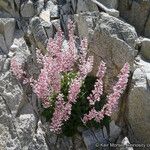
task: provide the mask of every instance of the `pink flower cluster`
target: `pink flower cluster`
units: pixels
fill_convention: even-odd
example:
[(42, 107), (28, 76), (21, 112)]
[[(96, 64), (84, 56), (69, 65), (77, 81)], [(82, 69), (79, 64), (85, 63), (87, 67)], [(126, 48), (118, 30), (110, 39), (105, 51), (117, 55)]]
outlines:
[[(82, 39), (80, 47), (80, 51), (79, 55), (75, 43), (74, 30), (74, 26), (72, 22), (69, 22), (68, 28), (69, 32), (69, 39), (67, 42), (67, 48), (63, 49), (62, 44), (63, 46), (63, 35), (61, 29), (57, 33), (57, 38), (52, 39), (52, 38), (49, 39), (47, 47), (47, 51), (44, 56), (38, 49), (36, 52), (37, 62), (42, 68), (38, 77), (36, 80), (32, 78), (34, 77), (27, 78), (23, 75), (27, 74), (22, 70), (22, 65), (14, 57), (11, 61), (11, 69), (13, 73), (17, 79), (24, 79), (24, 83), (30, 83), (31, 86), (39, 99), (41, 99), (44, 107), (51, 107), (51, 102), (49, 96), (56, 94), (57, 96), (55, 103), (55, 107), (53, 115), (51, 119), (50, 130), (56, 133), (59, 133), (64, 122), (68, 120), (71, 114), (72, 109), (72, 105), (77, 102), (78, 94), (80, 93), (80, 89), (84, 81), (88, 74), (92, 71), (93, 65), (93, 56), (87, 57), (87, 39)], [(103, 61), (100, 64), (96, 77), (97, 77), (94, 87), (94, 89), (87, 99), (89, 100), (89, 103), (92, 109), (88, 112), (90, 113), (84, 115), (83, 120), (85, 123), (93, 119), (98, 122), (99, 122), (103, 119), (105, 115), (111, 116), (112, 112), (116, 109), (120, 97), (127, 84), (129, 73), (129, 65), (127, 62), (122, 69), (120, 74), (118, 76), (119, 80), (113, 88), (113, 93), (107, 96), (107, 102), (100, 111), (96, 111), (94, 105), (96, 101), (100, 101), (101, 96), (103, 93), (103, 79), (106, 71), (106, 67)], [(61, 81), (63, 74), (69, 72), (73, 70), (75, 64), (77, 64), (78, 71), (76, 77), (71, 82), (69, 86), (68, 96), (67, 97), (67, 101), (64, 100), (64, 96), (61, 92)]]
[(68, 120), (71, 114), (72, 106), (75, 102), (76, 104), (76, 100), (82, 84), (82, 79), (80, 78), (75, 78), (72, 82), (70, 86), (68, 98), (68, 101), (66, 102), (64, 101), (63, 96), (62, 94), (59, 94), (57, 98), (55, 110), (53, 114), (53, 115), (50, 126), (50, 130), (53, 132), (59, 133), (61, 130), (61, 126), (62, 126), (64, 122)]
[(68, 41), (68, 47), (67, 49), (63, 51), (62, 49), (63, 39), (62, 32), (60, 29), (57, 34), (57, 38), (54, 39), (50, 38), (47, 47), (47, 53), (44, 55), (42, 55), (38, 50), (37, 53), (37, 62), (43, 65), (43, 67), (41, 70), (41, 72), (37, 81), (33, 87), (35, 93), (37, 94), (38, 98), (42, 99), (43, 101), (43, 105), (49, 107), (50, 104), (48, 104), (49, 98), (47, 97), (53, 93), (59, 93), (61, 88), (61, 76), (63, 72), (66, 72), (71, 70), (73, 66), (77, 59), (77, 49), (74, 44), (75, 43), (75, 39), (73, 37), (73, 31), (71, 28), (70, 35), (69, 33), (70, 38)]
[(103, 93), (103, 78), (106, 70), (105, 63), (102, 61), (99, 66), (98, 71), (96, 77), (97, 75), (97, 80), (94, 86), (94, 90), (92, 90), (92, 92), (88, 98), (90, 105), (94, 105), (96, 101), (100, 101), (100, 98)]
[(18, 80), (22, 79), (22, 77), (26, 74), (23, 70), (22, 67), (22, 63), (18, 61), (20, 60), (18, 60), (14, 57), (11, 59), (10, 68), (12, 72)]
[[(105, 115), (110, 116), (111, 116), (112, 112), (115, 111), (116, 111), (116, 107), (118, 106), (118, 101), (123, 91), (126, 87), (128, 80), (130, 67), (128, 63), (127, 62), (121, 70), (120, 74), (118, 76), (119, 79), (115, 86), (113, 88), (113, 93), (108, 96), (107, 97), (107, 102), (100, 111), (96, 111), (94, 107), (89, 111), (89, 113), (84, 115), (83, 120), (84, 123), (93, 119), (98, 122), (99, 122), (103, 119)], [(102, 76), (103, 73), (99, 73), (101, 72), (97, 73)], [(100, 86), (101, 88), (101, 85)], [(91, 102), (91, 99), (90, 100)]]

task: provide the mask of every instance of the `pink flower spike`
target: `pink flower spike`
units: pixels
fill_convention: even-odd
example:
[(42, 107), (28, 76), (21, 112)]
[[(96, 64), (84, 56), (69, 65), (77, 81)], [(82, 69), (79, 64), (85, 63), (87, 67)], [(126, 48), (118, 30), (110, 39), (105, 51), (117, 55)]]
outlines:
[(111, 116), (111, 115), (114, 110), (115, 112), (118, 105), (118, 101), (121, 95), (125, 89), (127, 85), (129, 74), (130, 69), (130, 65), (127, 63), (125, 63), (125, 64), (121, 70), (120, 74), (118, 75), (118, 79), (119, 78), (117, 83), (116, 84), (113, 88), (113, 93), (106, 97), (108, 98), (107, 107), (105, 113), (107, 116)]
[(26, 73), (23, 71), (22, 67), (22, 64), (18, 61), (17, 60), (14, 56), (11, 60), (10, 67), (10, 68), (12, 72), (19, 81)]
[(100, 97), (103, 93), (103, 79), (106, 69), (105, 63), (102, 61), (99, 66), (99, 68), (96, 76), (97, 76), (98, 79), (97, 80), (94, 86), (94, 89), (88, 98), (90, 105), (94, 105), (96, 101), (100, 101)]

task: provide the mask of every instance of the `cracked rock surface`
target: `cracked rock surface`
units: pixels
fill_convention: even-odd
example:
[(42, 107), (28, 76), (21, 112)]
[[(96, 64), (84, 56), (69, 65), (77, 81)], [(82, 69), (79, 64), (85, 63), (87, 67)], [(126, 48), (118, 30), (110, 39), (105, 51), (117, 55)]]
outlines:
[(0, 0), (0, 150), (94, 150), (98, 147), (97, 143), (108, 143), (108, 136), (105, 128), (92, 131), (97, 138), (91, 134), (91, 130), (79, 130), (79, 133), (73, 137), (59, 137), (53, 134), (49, 130), (49, 124), (40, 116), (41, 104), (31, 89), (23, 85), (11, 74), (10, 67), (10, 62), (13, 56), (18, 60), (30, 75), (37, 75), (39, 72), (35, 59), (36, 47), (45, 52), (48, 38), (57, 36), (58, 27), (62, 29), (67, 37), (67, 20), (70, 18), (75, 21), (76, 27), (75, 34), (81, 37), (87, 37), (89, 42), (88, 45), (88, 54), (95, 55), (94, 68), (92, 72), (94, 75), (101, 60), (103, 60), (107, 63), (108, 69), (105, 85), (107, 91), (110, 91), (110, 84), (114, 81), (116, 81), (116, 77), (125, 62), (129, 62), (132, 68), (131, 75), (126, 92), (120, 100), (119, 109), (118, 113), (114, 113), (113, 120), (110, 125), (111, 127), (110, 141), (125, 145), (128, 143), (150, 143), (150, 115), (150, 39), (150, 1), (140, 0), (112, 0), (111, 2), (107, 0)]

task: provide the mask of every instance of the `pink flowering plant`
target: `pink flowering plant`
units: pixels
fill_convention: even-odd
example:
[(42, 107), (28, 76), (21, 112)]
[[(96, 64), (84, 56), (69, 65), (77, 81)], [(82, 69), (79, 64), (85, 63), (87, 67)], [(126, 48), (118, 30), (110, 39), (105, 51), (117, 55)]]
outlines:
[(80, 46), (76, 47), (76, 38), (74, 35), (74, 26), (72, 22), (69, 22), (68, 27), (69, 35), (69, 39), (67, 42), (67, 46), (65, 49), (63, 46), (64, 37), (62, 32), (60, 29), (57, 34), (57, 38), (50, 38), (47, 46), (47, 50), (44, 55), (39, 49), (36, 53), (37, 63), (41, 66), (40, 73), (37, 79), (32, 77), (33, 76), (27, 78), (26, 72), (24, 72), (21, 65), (14, 57), (11, 62), (11, 68), (12, 72), (18, 80), (22, 80), (24, 84), (29, 84), (32, 88), (38, 99), (40, 99), (43, 106), (43, 110), (42, 114), (50, 124), (50, 130), (55, 133), (58, 134), (62, 133), (68, 136), (72, 136), (73, 134), (77, 132), (77, 128), (80, 126), (96, 127), (103, 126), (109, 124), (112, 113), (117, 110), (119, 99), (121, 95), (125, 89), (128, 81), (129, 73), (129, 64), (125, 63), (118, 76), (118, 82), (114, 85), (112, 89), (112, 93), (108, 94), (105, 93), (103, 85), (104, 76), (106, 71), (106, 64), (102, 61), (99, 66), (98, 71), (95, 77), (89, 75), (93, 68), (93, 56), (87, 56), (87, 40), (85, 39), (81, 40)]

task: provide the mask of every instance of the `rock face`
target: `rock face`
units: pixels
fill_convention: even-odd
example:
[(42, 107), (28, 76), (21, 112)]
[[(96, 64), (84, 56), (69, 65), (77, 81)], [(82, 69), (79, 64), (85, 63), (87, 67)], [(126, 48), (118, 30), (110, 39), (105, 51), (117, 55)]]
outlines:
[(106, 75), (109, 82), (107, 82), (107, 88), (109, 88), (109, 84), (110, 86), (119, 72), (119, 70), (124, 66), (125, 62), (129, 62), (131, 66), (133, 65), (135, 52), (133, 46), (134, 48), (134, 42), (137, 37), (137, 35), (134, 28), (128, 24), (125, 23), (114, 17), (107, 15), (109, 14), (103, 13), (91, 13), (93, 14), (88, 13), (84, 13), (77, 16), (76, 19), (78, 27), (78, 31), (80, 36), (86, 36), (89, 40), (89, 54), (94, 55), (95, 60), (93, 73), (95, 74), (97, 70), (97, 68), (101, 60), (104, 60), (106, 63), (108, 68), (107, 69), (107, 75)]
[(139, 34), (145, 35), (146, 37), (150, 37), (150, 10), (149, 12), (150, 8), (150, 5), (149, 0), (125, 0), (121, 1), (121, 0), (119, 2), (119, 6), (120, 16), (122, 17), (128, 22), (134, 26), (135, 26), (135, 27)]
[(33, 17), (35, 13), (34, 5), (32, 1), (30, 0), (26, 1), (28, 2), (22, 4), (21, 9), (21, 13), (22, 17), (27, 17), (25, 18), (32, 17)]
[(112, 1), (108, 0), (97, 0), (109, 8), (112, 8), (117, 9), (118, 7), (118, 0), (110, 0)]
[(13, 18), (0, 18), (0, 34), (2, 34), (1, 37), (2, 42), (2, 46), (0, 48), (6, 53), (8, 53), (9, 49), (12, 44), (14, 35), (15, 27), (15, 19)]
[(101, 150), (106, 149), (104, 150), (109, 150), (109, 146), (108, 146), (110, 141), (110, 143), (114, 143), (119, 136), (121, 131), (121, 129), (117, 126), (115, 124), (113, 120), (110, 124), (110, 133), (109, 142), (108, 141), (108, 136), (107, 131), (105, 127), (101, 130), (95, 130), (91, 129), (83, 131), (83, 138), (87, 149), (89, 150), (93, 150), (97, 149)]
[[(41, 104), (29, 87), (24, 85), (13, 76), (10, 70), (10, 62), (13, 56), (19, 61), (29, 74), (33, 75), (37, 75), (39, 71), (35, 59), (35, 52), (37, 47), (45, 52), (47, 43), (49, 37), (55, 37), (59, 28), (63, 30), (66, 36), (68, 32), (67, 27), (67, 22), (68, 18), (75, 20), (76, 26), (75, 34), (81, 37), (87, 37), (89, 42), (88, 47), (88, 54), (95, 56), (93, 74), (97, 71), (97, 67), (102, 59), (107, 63), (107, 72), (105, 80), (105, 88), (109, 93), (112, 84), (117, 80), (116, 77), (123, 66), (125, 62), (129, 62), (133, 71), (134, 70), (133, 76), (130, 82), (131, 88), (126, 90), (130, 91), (127, 97), (126, 108), (127, 119), (133, 132), (124, 132), (124, 126), (129, 125), (124, 123), (118, 127), (113, 120), (110, 125), (110, 140), (113, 144), (118, 138), (123, 145), (129, 143), (128, 139), (123, 137), (128, 137), (131, 143), (150, 143), (149, 137), (150, 137), (150, 78), (150, 39), (146, 38), (138, 38), (135, 27), (139, 35), (150, 37), (150, 4), (148, 0), (63, 0), (0, 0), (0, 149), (9, 150), (69, 150), (73, 149), (78, 150), (94, 150), (98, 146), (94, 136), (89, 130), (79, 131), (80, 134), (76, 134), (73, 138), (69, 137), (59, 137), (53, 134), (49, 130), (49, 124), (40, 116)], [(93, 131), (99, 142), (108, 144), (108, 136), (105, 128), (102, 130)], [(138, 58), (138, 67), (134, 62)], [(137, 39), (140, 41), (136, 46), (135, 42)], [(64, 50), (66, 40), (64, 40)], [(126, 147), (128, 150), (133, 148)], [(120, 106), (120, 110), (124, 109)], [(124, 18), (128, 23), (123, 20)]]
[(139, 63), (138, 61), (139, 67), (134, 71), (133, 78), (133, 83), (130, 94), (129, 95), (129, 105), (128, 103), (129, 110), (128, 115), (131, 126), (134, 132), (134, 138), (133, 137), (130, 139), (134, 140), (135, 137), (135, 139), (139, 141), (142, 141), (142, 143), (149, 143), (150, 141), (148, 137), (150, 136), (150, 118), (149, 113), (150, 115), (150, 108), (149, 110), (150, 104), (150, 63), (144, 61), (140, 58), (138, 58)]
[(145, 38), (141, 40), (141, 54), (145, 59), (150, 60), (150, 39)]

